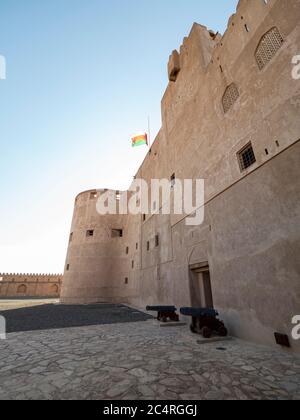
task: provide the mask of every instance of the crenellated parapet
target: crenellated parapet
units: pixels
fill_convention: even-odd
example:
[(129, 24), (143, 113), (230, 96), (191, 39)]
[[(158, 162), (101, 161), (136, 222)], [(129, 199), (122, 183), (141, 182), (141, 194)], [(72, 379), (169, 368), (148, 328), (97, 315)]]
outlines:
[[(261, 102), (257, 104), (253, 98), (260, 95), (260, 85), (267, 84), (269, 80), (278, 75), (278, 70), (275, 65), (270, 65), (276, 55), (286, 64), (284, 77), (290, 77), (292, 54), (289, 49), (293, 48), (299, 19), (299, 2), (287, 0), (240, 0), (237, 5), (236, 12), (229, 18), (227, 28), (223, 35), (195, 22), (188, 36), (184, 38), (180, 47), (171, 54), (168, 64), (168, 70), (169, 84), (164, 95), (162, 103), (162, 118), (164, 131), (167, 138), (171, 138), (179, 129), (178, 125), (186, 113), (199, 104), (198, 115), (205, 115), (206, 119), (214, 119), (216, 126), (226, 125), (227, 121), (233, 113), (238, 114), (242, 108), (238, 105), (245, 104), (258, 113), (254, 117), (259, 117), (259, 108), (264, 106), (264, 97), (260, 98)], [(282, 18), (284, 10), (291, 10), (289, 19)]]
[(62, 274), (45, 274), (39, 273), (41, 274), (25, 273), (0, 273), (0, 277), (12, 277), (10, 276), (17, 277), (29, 277), (27, 278), (45, 277), (54, 278), (61, 277), (64, 275)]

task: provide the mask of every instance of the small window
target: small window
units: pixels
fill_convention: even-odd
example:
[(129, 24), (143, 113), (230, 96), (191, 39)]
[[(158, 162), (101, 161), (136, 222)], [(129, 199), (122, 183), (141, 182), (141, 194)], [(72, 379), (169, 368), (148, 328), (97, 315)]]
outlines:
[(94, 235), (94, 230), (88, 230), (86, 233), (86, 237), (93, 237)]
[(176, 181), (176, 177), (175, 173), (173, 174), (172, 175), (170, 179), (171, 183), (171, 184), (172, 189), (175, 185)]
[(112, 232), (112, 238), (122, 238), (123, 236), (123, 230), (121, 229), (113, 229)]
[(134, 269), (135, 263), (136, 262), (132, 261), (132, 269)]
[(227, 87), (223, 96), (222, 101), (224, 113), (227, 113), (239, 97), (239, 91), (237, 87), (233, 82), (232, 84)]
[(73, 233), (71, 233), (69, 238), (69, 242), (72, 242), (73, 238)]
[(128, 285), (129, 283), (129, 279), (127, 278), (125, 278), (125, 285)]
[(138, 250), (139, 246), (137, 242), (136, 245), (136, 250)]
[(70, 269), (70, 264), (67, 264), (66, 269), (66, 271), (69, 271)]
[(159, 235), (156, 235), (155, 238), (155, 246), (158, 247), (160, 242), (159, 239)]
[(126, 247), (126, 255), (130, 254), (129, 253), (129, 247)]
[(270, 30), (262, 37), (255, 53), (255, 57), (259, 68), (261, 70), (269, 63), (279, 50), (283, 44), (284, 40), (278, 28), (274, 27)]
[(150, 243), (151, 242), (147, 241), (147, 251), (151, 250), (150, 249)]
[(146, 220), (146, 216), (147, 215), (143, 214), (143, 222), (147, 221)]
[(243, 149), (238, 154), (240, 166), (241, 171), (244, 171), (250, 167), (255, 163), (256, 163), (256, 159), (253, 148), (251, 143), (250, 143)]

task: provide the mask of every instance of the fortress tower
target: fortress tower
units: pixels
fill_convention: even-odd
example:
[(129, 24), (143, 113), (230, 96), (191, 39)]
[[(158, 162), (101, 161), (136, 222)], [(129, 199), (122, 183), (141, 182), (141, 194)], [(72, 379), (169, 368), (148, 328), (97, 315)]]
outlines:
[[(179, 306), (201, 306), (214, 305), (229, 327), (231, 334), (261, 343), (274, 344), (274, 332), (291, 335), (291, 318), (299, 313), (300, 303), (300, 94), (300, 81), (292, 78), (293, 56), (300, 54), (300, 0), (240, 0), (235, 14), (230, 18), (227, 31), (222, 37), (195, 23), (179, 50), (172, 53), (168, 64), (169, 84), (162, 100), (162, 127), (148, 155), (136, 176), (149, 182), (153, 179), (169, 179), (171, 184), (176, 179), (205, 179), (205, 222), (200, 226), (186, 226), (185, 216), (151, 214), (146, 216), (118, 215), (100, 216), (95, 209), (97, 200), (102, 190), (81, 193), (76, 200), (61, 297), (64, 303), (115, 302), (127, 302), (142, 307), (148, 304), (170, 304)], [(300, 343), (293, 341), (293, 349), (300, 352)]]
[(128, 301), (135, 293), (132, 283), (129, 284), (129, 275), (131, 271), (129, 256), (129, 249), (127, 253), (128, 234), (128, 221), (126, 216), (116, 215), (100, 216), (96, 208), (97, 200), (102, 193), (109, 193), (118, 202), (119, 191), (93, 190), (84, 192), (78, 195), (75, 201), (75, 207), (69, 243), (66, 267), (64, 277), (64, 284), (61, 299), (64, 303), (120, 302)]

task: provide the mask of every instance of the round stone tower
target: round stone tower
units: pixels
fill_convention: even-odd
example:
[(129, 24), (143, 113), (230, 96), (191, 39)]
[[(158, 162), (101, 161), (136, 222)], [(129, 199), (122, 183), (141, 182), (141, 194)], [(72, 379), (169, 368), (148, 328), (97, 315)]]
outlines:
[(102, 190), (91, 190), (79, 194), (76, 199), (67, 255), (60, 302), (68, 304), (85, 304), (99, 302), (119, 303), (126, 302), (130, 292), (129, 278), (130, 264), (127, 247), (124, 236), (124, 225), (127, 216), (117, 215), (100, 215), (97, 211), (97, 201), (104, 192), (114, 195), (116, 202), (119, 198), (119, 193), (115, 191)]

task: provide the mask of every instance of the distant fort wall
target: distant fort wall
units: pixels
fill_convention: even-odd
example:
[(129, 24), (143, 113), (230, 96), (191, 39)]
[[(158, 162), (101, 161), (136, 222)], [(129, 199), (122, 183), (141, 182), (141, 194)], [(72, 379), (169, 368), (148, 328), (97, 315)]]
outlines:
[(47, 297), (59, 298), (62, 284), (62, 275), (56, 274), (52, 275), (46, 274), (7, 274), (9, 273), (1, 274), (0, 272), (0, 299), (15, 298), (49, 298)]

